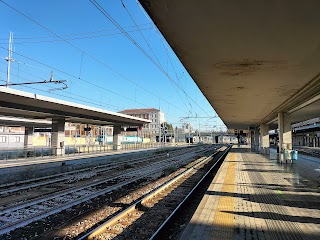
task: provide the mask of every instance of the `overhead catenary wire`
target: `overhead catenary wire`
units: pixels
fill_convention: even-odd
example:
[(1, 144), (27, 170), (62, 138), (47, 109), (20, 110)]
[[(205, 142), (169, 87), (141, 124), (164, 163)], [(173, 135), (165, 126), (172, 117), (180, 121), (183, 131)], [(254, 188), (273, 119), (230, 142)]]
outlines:
[[(157, 27), (153, 22), (149, 16), (141, 5), (137, 0), (136, 2), (137, 4), (141, 10), (144, 14), (146, 18), (149, 22), (153, 28), (155, 32), (159, 37), (159, 39), (163, 46), (165, 50), (167, 57), (168, 61), (169, 60), (172, 67), (175, 73), (176, 77), (178, 81), (178, 83), (183, 90), (183, 86), (181, 84), (180, 80), (183, 75), (179, 78), (176, 70), (169, 54), (168, 48), (164, 41), (164, 37), (163, 36)], [(185, 94), (187, 100), (189, 98), (187, 94), (186, 95), (186, 90), (183, 91)], [(189, 100), (188, 101), (188, 102), (192, 110), (192, 106)], [(189, 111), (191, 114), (192, 116), (192, 112)]]
[[(98, 106), (102, 106), (99, 102), (93, 99), (85, 97), (83, 95), (79, 95), (74, 93), (71, 94), (80, 97), (84, 99), (91, 100), (89, 101), (82, 101), (81, 99), (77, 98), (68, 97), (68, 96), (62, 94), (50, 93), (58, 96), (62, 96), (68, 98), (76, 100), (79, 100), (83, 102), (93, 104)], [(51, 67), (46, 64), (38, 62), (35, 60), (33, 61), (36, 61), (38, 63), (48, 67), (50, 67), (50, 69), (53, 69), (59, 71), (64, 74), (65, 74), (74, 78), (78, 78), (77, 77), (68, 73), (55, 68)], [(118, 106), (110, 104), (103, 104), (106, 106), (110, 107), (119, 111), (122, 109)], [(31, 89), (38, 90), (44, 92), (48, 92), (47, 90), (43, 90), (41, 89), (28, 86), (21, 86), (23, 87)], [(150, 108), (150, 106), (144, 104), (136, 101), (134, 99), (126, 98), (129, 100), (133, 102), (138, 102), (136, 103), (140, 104), (145, 107)], [(33, 74), (28, 73), (20, 69), (21, 72), (24, 72), (34, 77), (44, 80), (44, 78), (37, 76)], [(14, 53), (16, 54), (25, 57), (28, 59), (32, 60), (34, 60), (30, 58), (16, 52)], [(19, 76), (20, 78), (26, 80), (31, 81), (31, 79)], [(174, 116), (168, 113), (167, 115), (172, 116)], [(5, 72), (0, 69), (0, 72)], [(120, 97), (124, 97), (123, 96), (119, 94)], [(11, 75), (15, 76), (17, 75), (13, 74)], [(99, 89), (101, 89), (100, 85), (99, 87), (98, 85)], [(92, 101), (96, 102), (98, 103), (93, 103)], [(86, 81), (84, 82), (91, 83), (87, 81)], [(0, 48), (2, 48), (1, 45)], [(42, 69), (44, 68), (39, 68)]]
[[(170, 60), (172, 66), (176, 74), (177, 79), (179, 80), (181, 79), (183, 75), (179, 78), (177, 74), (168, 52), (168, 48), (164, 41), (165, 41), (163, 36), (159, 29), (157, 27), (153, 22), (149, 15), (147, 14), (145, 10), (141, 5), (138, 0), (136, 0), (136, 2), (138, 6), (141, 10), (145, 16), (146, 18), (152, 26), (154, 30), (158, 35), (160, 40), (162, 43), (162, 44), (166, 50), (167, 55)], [(179, 83), (182, 89), (183, 87), (180, 81), (178, 81), (178, 85)], [(186, 93), (186, 97), (187, 99), (190, 98)], [(203, 111), (209, 116), (202, 108), (201, 110)], [(189, 105), (191, 106), (192, 109), (192, 107), (189, 101)], [(184, 90), (185, 92), (187, 91), (185, 90)], [(193, 100), (192, 98), (191, 100)], [(198, 105), (197, 103), (196, 105)]]
[[(35, 68), (46, 72), (49, 70), (46, 68), (44, 68), (30, 64), (29, 63), (21, 62), (15, 59), (14, 63), (15, 61), (15, 63), (30, 67)], [(24, 56), (18, 53), (13, 51), (15, 53), (16, 53), (21, 56), (24, 57)], [(49, 66), (50, 65), (46, 65), (48, 66), (51, 68), (49, 69), (54, 69), (54, 68)], [(3, 58), (5, 60), (7, 59), (4, 57), (0, 57)], [(54, 74), (60, 75), (57, 72)], [(63, 77), (61, 74), (60, 77)], [(4, 49), (5, 49), (7, 48), (2, 48)], [(3, 47), (0, 47), (1, 48)]]
[[(98, 85), (93, 83), (90, 81), (86, 80), (82, 78), (80, 78), (74, 75), (69, 73), (62, 70), (60, 70), (54, 67), (52, 67), (44, 63), (42, 63), (36, 60), (29, 57), (25, 56), (24, 55), (17, 52), (14, 52), (15, 54), (30, 60), (47, 67), (54, 70), (62, 73), (69, 76), (82, 81), (86, 83), (104, 90), (114, 94), (121, 97), (125, 98), (128, 100), (135, 102), (136, 101), (132, 99), (115, 92), (111, 90)], [(148, 106), (144, 104), (139, 102), (138, 103), (145, 106)], [(0, 46), (0, 48), (5, 49), (7, 48), (5, 48)]]
[(81, 57), (80, 66), (79, 75), (79, 79), (81, 77), (82, 67), (83, 61), (83, 57), (84, 55), (82, 51)]
[[(107, 34), (92, 36), (77, 37), (73, 38), (61, 39), (43, 40), (33, 41), (26, 41), (18, 42), (20, 41), (15, 41), (15, 44), (30, 44), (39, 43), (56, 42), (62, 42), (68, 40), (66, 41), (75, 40), (80, 40), (85, 39), (96, 38), (112, 36), (121, 34), (123, 34), (118, 32), (118, 33)], [(139, 29), (140, 30), (128, 30), (128, 32), (136, 32), (141, 30)], [(149, 30), (153, 28), (151, 27), (147, 28), (140, 29), (142, 30)], [(8, 44), (4, 42), (2, 43), (0, 43), (1, 44)]]
[[(17, 83), (10, 84), (10, 86), (17, 85), (25, 85), (39, 83), (61, 83), (66, 86), (62, 88), (65, 89), (69, 87), (64, 83), (68, 80), (53, 80), (52, 75), (52, 71), (51, 73), (50, 80), (47, 78), (40, 77), (30, 73), (23, 70), (20, 70), (20, 62), (16, 62), (18, 63), (17, 72), (16, 76), (18, 80), (17, 79)], [(36, 78), (41, 80), (41, 82), (34, 82), (34, 81), (30, 79), (28, 83), (19, 83), (20, 71)], [(14, 66), (13, 68), (15, 68)]]
[[(180, 84), (180, 87), (183, 88), (180, 83), (178, 76), (178, 75), (174, 66), (171, 60), (170, 56), (168, 52), (168, 50), (163, 42), (161, 38), (160, 39), (165, 49), (167, 55), (167, 59), (168, 59), (175, 73), (176, 77), (178, 81), (178, 84)], [(188, 96), (186, 96), (186, 100), (187, 98), (188, 103), (190, 106), (191, 110), (189, 110), (189, 111), (192, 116), (192, 106), (188, 98)], [(182, 100), (184, 102), (181, 96), (180, 95), (179, 93), (179, 95)], [(186, 102), (185, 105), (187, 105)], [(188, 107), (187, 108), (188, 110)]]
[[(136, 22), (126, 7), (123, 1), (121, 0), (120, 0), (124, 9), (125, 9), (130, 18), (133, 22), (135, 25), (135, 26), (138, 30), (140, 34), (144, 40), (150, 50), (157, 61), (160, 65), (161, 65), (161, 64), (159, 60), (148, 42), (145, 37), (142, 33), (141, 30)], [(150, 29), (152, 28), (151, 26)]]
[[(62, 40), (79, 51), (80, 52), (86, 55), (97, 62), (105, 67), (114, 73), (115, 73), (125, 80), (131, 82), (131, 83), (147, 92), (153, 97), (155, 97), (155, 94), (152, 92), (146, 89), (133, 81), (126, 77), (122, 74), (112, 68), (93, 56), (84, 51), (75, 45), (64, 39), (62, 37), (43, 25), (33, 19), (20, 11), (2, 0), (0, 0), (0, 2), (1, 2), (13, 10), (17, 12), (31, 21), (35, 24), (41, 27), (52, 34), (58, 38)], [(181, 109), (170, 102), (166, 100), (161, 98), (164, 102), (166, 102), (172, 106), (181, 110)], [(123, 30), (123, 28), (121, 32), (125, 31)]]
[[(91, 98), (85, 97), (83, 95), (79, 95), (74, 93), (71, 93), (71, 95), (75, 95), (76, 96), (81, 97), (88, 100), (97, 102), (99, 102)], [(36, 78), (43, 80), (44, 79), (40, 77), (33, 74), (27, 72), (23, 70), (20, 70), (20, 71), (30, 75), (31, 76), (35, 77)], [(103, 104), (106, 106), (110, 107), (114, 109), (121, 110), (120, 108), (114, 105), (110, 104)], [(102, 104), (98, 104), (101, 106), (102, 106)], [(24, 79), (26, 79), (25, 77)], [(27, 80), (29, 80), (28, 78)]]
[[(67, 95), (56, 93), (50, 92), (50, 94), (74, 100), (79, 100), (84, 103), (91, 104), (101, 107), (103, 106), (119, 111), (123, 109), (118, 106), (117, 106), (107, 103), (103, 103), (100, 101), (95, 100), (90, 98), (84, 97), (83, 95), (79, 95), (74, 93), (70, 94), (76, 97), (73, 97)], [(28, 86), (21, 86), (21, 87), (35, 90), (47, 93), (50, 89), (44, 90), (39, 88)], [(22, 79), (27, 80), (25, 81), (30, 81), (30, 79), (23, 77), (19, 77)], [(5, 82), (7, 82), (1, 77), (0, 81)], [(2, 71), (0, 68), (0, 72), (6, 73), (4, 72), (6, 71)], [(15, 76), (17, 75), (13, 74), (11, 75)], [(169, 114), (167, 115), (174, 116), (170, 114)], [(80, 98), (75, 98), (78, 97)], [(85, 100), (82, 99), (87, 99)]]
[[(116, 28), (112, 28), (114, 29), (108, 29), (92, 31), (76, 33), (63, 34), (59, 34), (60, 37), (72, 36), (76, 36), (88, 34), (91, 34), (105, 32), (114, 31), (118, 29)], [(26, 37), (15, 37), (15, 40), (26, 39), (24, 40), (33, 39), (50, 38), (56, 38), (58, 34), (56, 35), (44, 36)], [(146, 23), (142, 24), (139, 24), (139, 26), (143, 26), (150, 25), (150, 23)], [(137, 26), (127, 26), (123, 28), (127, 28), (125, 29), (134, 28)], [(4, 40), (7, 41), (7, 38), (0, 38), (0, 40)]]
[(138, 43), (118, 24), (102, 6), (95, 0), (90, 0), (90, 1), (104, 16), (120, 30), (121, 30), (126, 37), (144, 54), (162, 73), (180, 89), (185, 93), (188, 98), (194, 102), (204, 113), (210, 117), (210, 116), (197, 102), (184, 91), (184, 89), (179, 86), (171, 77), (162, 67), (162, 66), (157, 63)]
[[(116, 106), (109, 104), (102, 104), (99, 102), (93, 99), (87, 98), (81, 95), (80, 95), (73, 93), (71, 94), (78, 97), (81, 97), (82, 99), (77, 98), (62, 94), (54, 93), (50, 92), (50, 94), (58, 96), (60, 96), (71, 99), (76, 100), (81, 100), (81, 102), (92, 104), (98, 106), (106, 106), (113, 109), (118, 110), (122, 110)], [(22, 87), (30, 89), (37, 90), (43, 92), (47, 92), (49, 91), (49, 87), (47, 90), (45, 90), (39, 88), (27, 86), (22, 86)], [(27, 80), (25, 81), (30, 81), (30, 79), (23, 77), (19, 77), (22, 79)], [(0, 68), (0, 72), (5, 72), (1, 70)], [(5, 83), (5, 80), (0, 80), (0, 81), (4, 81)], [(13, 76), (16, 76), (14, 73)], [(87, 99), (88, 100), (83, 100), (83, 99)]]
[[(142, 32), (139, 30), (139, 32), (142, 37), (150, 50), (160, 66), (163, 68), (159, 60), (153, 50), (149, 43), (146, 39)], [(139, 27), (133, 17), (129, 11), (126, 7), (123, 1), (124, 0), (120, 0), (122, 4), (122, 5), (133, 22), (138, 29), (140, 28)], [(182, 98), (180, 94), (175, 87), (175, 86), (172, 82), (171, 80), (170, 82), (172, 85), (174, 89), (188, 110), (188, 106), (187, 105)], [(190, 110), (188, 111), (192, 114)]]

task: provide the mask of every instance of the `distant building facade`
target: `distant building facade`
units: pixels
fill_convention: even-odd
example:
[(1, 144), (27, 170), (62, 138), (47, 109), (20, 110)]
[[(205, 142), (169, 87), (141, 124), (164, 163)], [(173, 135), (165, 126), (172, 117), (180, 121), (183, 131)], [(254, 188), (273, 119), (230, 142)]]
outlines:
[[(75, 123), (65, 122), (65, 146), (86, 145), (96, 145), (101, 144), (101, 145), (112, 142), (113, 130), (113, 126), (100, 126), (90, 125)], [(9, 148), (23, 148), (26, 139), (25, 131), (25, 127), (21, 126), (22, 127), (2, 126), (0, 124), (0, 149)], [(51, 125), (46, 128), (42, 127), (35, 127), (31, 128), (32, 133), (31, 142), (32, 142), (31, 146), (36, 147), (51, 147)], [(86, 127), (90, 127), (90, 131), (85, 131)]]
[(314, 118), (309, 120), (298, 123), (292, 125), (292, 129), (293, 131), (292, 135), (293, 141), (292, 139), (292, 144), (296, 146), (319, 147), (320, 147), (320, 117), (316, 118)]
[(149, 120), (153, 122), (146, 124), (144, 124), (141, 130), (141, 136), (148, 138), (155, 139), (156, 134), (159, 134), (160, 124), (164, 123), (166, 121), (165, 118), (165, 114), (159, 110), (154, 108), (146, 108), (142, 109), (128, 109), (121, 111), (120, 112), (120, 113)]
[(24, 127), (16, 127), (4, 126), (0, 126), (0, 148), (19, 148), (23, 147), (24, 143)]

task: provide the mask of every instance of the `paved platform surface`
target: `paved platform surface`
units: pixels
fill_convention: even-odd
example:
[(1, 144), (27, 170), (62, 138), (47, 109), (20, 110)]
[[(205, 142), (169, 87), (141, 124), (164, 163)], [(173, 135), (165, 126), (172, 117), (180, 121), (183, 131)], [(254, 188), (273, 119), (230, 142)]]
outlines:
[[(262, 155), (250, 152), (249, 149), (234, 147), (229, 153), (198, 207), (180, 239), (182, 240), (191, 239), (273, 239), (320, 239), (320, 192), (319, 183), (301, 176), (288, 165), (281, 164)], [(307, 168), (301, 170), (304, 176), (308, 176)], [(293, 164), (296, 169), (298, 165)]]

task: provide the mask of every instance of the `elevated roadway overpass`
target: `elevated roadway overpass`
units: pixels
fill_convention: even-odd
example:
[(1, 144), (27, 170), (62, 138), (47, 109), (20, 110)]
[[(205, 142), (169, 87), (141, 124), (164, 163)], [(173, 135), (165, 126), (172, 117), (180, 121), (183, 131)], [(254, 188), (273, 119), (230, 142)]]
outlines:
[(296, 0), (270, 1), (257, 1), (253, 0), (235, 1), (206, 0), (200, 1), (192, 0), (158, 1), (138, 0), (163, 35), (209, 102), (229, 128), (249, 130), (249, 138), (254, 146), (260, 149), (268, 150), (269, 144), (268, 132), (270, 128), (279, 128), (280, 147), (291, 149), (291, 124), (320, 116), (320, 16), (318, 10), (320, 6), (320, 2), (315, 0), (305, 1)]
[[(0, 87), (0, 115), (5, 116), (16, 117), (16, 119), (12, 119), (4, 117), (1, 118), (0, 121), (4, 123), (10, 121), (15, 124), (20, 123), (21, 126), (26, 126), (26, 141), (33, 133), (30, 127), (33, 126), (48, 126), (49, 123), (52, 128), (51, 146), (55, 152), (55, 154), (64, 154), (64, 138), (65, 122), (82, 123), (86, 124), (105, 125), (114, 126), (114, 142), (114, 148), (117, 149), (121, 146), (120, 141), (121, 126), (142, 126), (142, 125), (150, 122), (150, 120), (138, 118), (123, 114), (109, 111), (84, 105), (56, 99), (36, 94), (16, 90), (3, 87)], [(20, 118), (26, 118), (24, 120)], [(26, 145), (28, 146), (28, 141)]]

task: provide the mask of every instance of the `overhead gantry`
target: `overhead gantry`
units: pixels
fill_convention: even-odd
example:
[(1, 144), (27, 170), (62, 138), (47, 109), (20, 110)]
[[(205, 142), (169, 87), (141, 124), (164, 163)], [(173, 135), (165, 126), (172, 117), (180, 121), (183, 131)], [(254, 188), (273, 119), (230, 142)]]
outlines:
[[(75, 123), (92, 124), (104, 126), (104, 125), (113, 126), (113, 139), (114, 149), (117, 150), (121, 148), (121, 144), (119, 135), (121, 134), (121, 126), (142, 126), (143, 124), (150, 123), (150, 120), (138, 118), (123, 114), (83, 105), (47, 97), (40, 95), (16, 90), (3, 87), (0, 87), (0, 115), (30, 119), (28, 120), (20, 120), (25, 122), (21, 125), (30, 126), (34, 121), (34, 124), (49, 124), (48, 121), (39, 122), (30, 120), (31, 119), (43, 119), (51, 121), (51, 146), (55, 155), (64, 155), (65, 151), (64, 141), (65, 135), (65, 121)], [(24, 144), (28, 146), (28, 140), (33, 133), (27, 126), (25, 139), (27, 143)]]
[(240, 129), (249, 130), (249, 137), (253, 146), (265, 152), (269, 149), (269, 128), (279, 128), (279, 134), (280, 146), (287, 149), (292, 149), (291, 124), (320, 116), (320, 15), (318, 11), (320, 7), (320, 1), (285, 0), (281, 1), (257, 1), (253, 0), (235, 1), (205, 0), (201, 1), (191, 0), (159, 1), (139, 0), (142, 6), (165, 38), (205, 96), (227, 126), (232, 129)]

